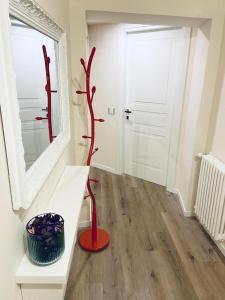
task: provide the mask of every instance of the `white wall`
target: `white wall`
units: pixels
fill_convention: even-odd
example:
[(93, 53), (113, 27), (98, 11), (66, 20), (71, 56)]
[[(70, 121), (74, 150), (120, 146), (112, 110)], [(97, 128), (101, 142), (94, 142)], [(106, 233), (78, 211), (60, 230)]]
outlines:
[[(177, 170), (175, 187), (180, 193), (182, 203), (186, 212), (192, 211), (194, 199), (195, 197), (194, 190), (196, 186), (190, 182), (193, 180), (192, 175), (193, 170), (189, 167), (198, 168), (198, 161), (194, 160), (197, 153), (195, 153), (195, 141), (197, 132), (196, 132), (198, 117), (199, 113), (205, 113), (200, 111), (200, 107), (201, 103), (204, 80), (208, 51), (210, 24), (208, 22), (199, 29), (193, 29), (192, 33), (190, 49), (188, 70), (185, 94), (184, 99), (182, 119), (177, 165)], [(192, 190), (189, 186), (193, 186)], [(196, 177), (194, 179), (196, 182)]]
[[(105, 119), (105, 123), (96, 123), (96, 146), (99, 145), (100, 149), (93, 157), (93, 165), (115, 173), (118, 172), (120, 161), (118, 140), (122, 129), (119, 122), (121, 122), (121, 113), (122, 89), (124, 81), (123, 70), (124, 48), (124, 34), (123, 25), (111, 24), (104, 24), (100, 25), (94, 25), (90, 26), (88, 31), (90, 48), (96, 46), (96, 54), (93, 62), (92, 77), (92, 83), (98, 88), (94, 100), (94, 109), (97, 118), (101, 117)], [(108, 108), (115, 108), (115, 115), (108, 115)]]
[(211, 152), (212, 150), (213, 156), (214, 155), (223, 162), (225, 163), (225, 49), (225, 35), (224, 33), (223, 46), (221, 50), (220, 65), (219, 71), (218, 78), (217, 90), (215, 94), (215, 97), (219, 99), (218, 103), (218, 107), (215, 108), (215, 114), (214, 119), (216, 120), (215, 125), (215, 133), (213, 138)]
[(222, 88), (219, 107), (218, 116), (216, 124), (215, 134), (213, 142), (212, 151), (213, 154), (219, 159), (223, 162), (225, 163), (225, 79), (224, 77)]
[[(26, 220), (40, 212), (43, 212), (47, 202), (51, 195), (66, 164), (71, 164), (73, 161), (74, 152), (73, 151), (72, 142), (67, 148), (48, 178), (45, 184), (31, 206), (28, 211), (21, 211), (17, 213), (12, 210), (9, 182), (6, 158), (6, 154), (4, 146), (3, 131), (1, 124), (0, 125), (0, 181), (1, 191), (0, 204), (1, 236), (0, 259), (0, 298), (3, 300), (22, 300), (20, 289), (15, 283), (15, 273), (19, 263), (24, 253), (23, 244), (23, 236)], [(39, 1), (61, 26), (66, 29), (68, 25), (67, 7), (65, 1), (56, 0), (43, 1)], [(9, 1), (0, 1), (0, 19), (4, 24), (4, 28), (8, 23), (7, 14), (8, 12), (5, 4)]]
[(14, 279), (14, 275), (18, 264), (23, 253), (22, 236), (23, 226), (18, 215), (13, 212), (12, 208), (10, 192), (7, 169), (7, 164), (4, 145), (4, 141), (2, 129), (2, 124), (0, 124), (0, 170), (1, 168), (0, 177), (1, 194), (0, 201), (0, 208), (1, 232), (0, 262), (1, 269), (0, 276), (0, 292), (2, 299), (6, 299), (13, 300), (21, 299), (21, 294), (19, 289), (15, 283)]

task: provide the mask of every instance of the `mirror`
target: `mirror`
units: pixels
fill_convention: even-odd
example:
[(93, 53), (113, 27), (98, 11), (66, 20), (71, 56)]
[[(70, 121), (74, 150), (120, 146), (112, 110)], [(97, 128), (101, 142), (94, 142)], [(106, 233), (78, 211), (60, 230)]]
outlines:
[[(67, 60), (67, 40), (65, 31), (48, 15), (48, 13), (33, 0), (10, 0), (2, 3), (4, 9), (0, 9), (0, 42), (1, 46), (0, 57), (0, 77), (1, 93), (0, 102), (3, 124), (11, 192), (13, 210), (27, 209), (36, 197), (52, 171), (53, 171), (70, 142), (70, 121)], [(49, 123), (49, 110), (51, 118)], [(50, 82), (49, 78), (48, 69), (50, 73)]]
[(17, 98), (19, 105), (23, 145), (24, 149), (24, 156), (26, 167), (27, 171), (30, 167), (53, 141), (58, 135), (60, 131), (60, 104), (58, 78), (58, 42), (30, 26), (10, 15), (11, 29), (11, 41), (14, 67), (16, 75)]

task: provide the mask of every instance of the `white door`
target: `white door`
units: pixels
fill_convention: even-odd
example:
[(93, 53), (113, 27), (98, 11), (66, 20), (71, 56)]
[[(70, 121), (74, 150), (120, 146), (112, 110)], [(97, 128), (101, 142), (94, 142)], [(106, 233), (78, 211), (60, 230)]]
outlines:
[[(26, 168), (28, 169), (33, 163), (49, 145), (49, 141), (48, 124), (47, 120), (41, 120), (37, 121), (35, 117), (46, 117), (47, 97), (45, 89), (46, 80), (44, 60), (42, 50), (43, 43), (47, 47), (48, 54), (51, 58), (51, 65), (50, 63), (52, 78), (52, 88), (57, 89), (55, 54), (55, 42), (51, 39), (43, 34), (29, 27), (24, 26), (20, 24), (11, 26), (12, 47), (13, 51), (14, 66), (16, 73), (17, 93), (20, 109), (20, 115), (22, 126), (22, 135)], [(54, 101), (55, 94), (52, 94), (52, 100)]]
[[(174, 155), (171, 151), (171, 144), (173, 140), (173, 131), (178, 130), (172, 127), (176, 109), (182, 100), (182, 90), (184, 90), (184, 79), (182, 82), (180, 77), (185, 77), (186, 62), (184, 58), (187, 51), (187, 43), (183, 42), (187, 39), (187, 30), (179, 29), (168, 29), (143, 32), (133, 32), (127, 33), (126, 54), (126, 102), (125, 109), (129, 109), (130, 113), (124, 113), (125, 124), (124, 129), (124, 167), (125, 173), (165, 186), (167, 185), (167, 178), (170, 155)], [(176, 160), (176, 156), (170, 159)]]

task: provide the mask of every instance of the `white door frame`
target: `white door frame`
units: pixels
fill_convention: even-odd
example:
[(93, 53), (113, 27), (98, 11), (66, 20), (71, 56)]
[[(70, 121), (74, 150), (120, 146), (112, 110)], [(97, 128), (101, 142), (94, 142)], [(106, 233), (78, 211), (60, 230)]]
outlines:
[[(178, 153), (179, 137), (181, 122), (183, 101), (185, 88), (187, 69), (189, 52), (190, 40), (191, 28), (186, 27), (182, 29), (186, 32), (185, 33), (186, 38), (183, 40), (184, 52), (183, 62), (179, 85), (178, 95), (177, 99), (183, 99), (180, 101), (173, 106), (177, 108), (173, 110), (172, 127), (171, 131), (172, 133), (170, 141), (169, 155), (167, 173), (167, 178), (166, 189), (171, 192), (175, 193), (174, 188), (176, 172), (177, 158)], [(126, 64), (124, 59), (123, 65), (123, 69), (122, 73), (123, 77), (123, 88), (121, 92), (121, 98), (118, 117), (118, 135), (117, 140), (119, 151), (117, 166), (117, 174), (121, 174), (124, 173), (124, 116), (123, 112), (125, 108), (126, 102), (126, 90), (125, 88)], [(124, 55), (126, 50), (126, 39), (127, 33), (135, 32), (152, 31), (166, 30), (170, 29), (172, 30), (182, 28), (180, 27), (164, 27), (162, 30), (162, 26), (142, 26), (134, 28), (124, 30)]]

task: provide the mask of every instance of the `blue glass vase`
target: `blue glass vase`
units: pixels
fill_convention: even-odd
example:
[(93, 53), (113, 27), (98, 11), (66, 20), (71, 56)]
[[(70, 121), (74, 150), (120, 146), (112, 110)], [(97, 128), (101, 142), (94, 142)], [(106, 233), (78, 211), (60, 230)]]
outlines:
[(61, 257), (63, 253), (65, 248), (64, 229), (64, 221), (61, 215), (51, 213), (45, 213), (37, 216), (33, 218), (28, 222), (26, 227), (27, 237), (28, 253), (30, 260), (34, 263), (38, 265), (48, 265), (53, 263), (57, 261)]

